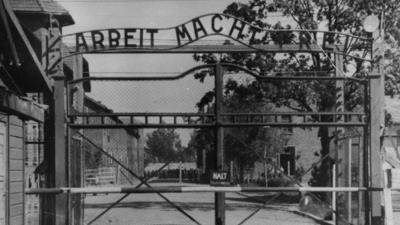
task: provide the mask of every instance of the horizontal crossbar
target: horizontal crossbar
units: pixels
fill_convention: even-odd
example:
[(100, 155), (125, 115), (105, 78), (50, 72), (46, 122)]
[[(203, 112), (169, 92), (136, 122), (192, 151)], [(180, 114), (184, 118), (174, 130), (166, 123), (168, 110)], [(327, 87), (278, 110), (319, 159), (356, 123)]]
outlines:
[[(73, 113), (68, 116), (88, 117), (95, 116), (99, 117), (104, 116), (113, 117), (111, 116), (129, 117), (131, 116), (136, 117), (136, 116), (140, 117), (149, 116), (147, 117), (165, 116), (169, 116), (174, 117), (172, 116), (193, 117), (210, 117), (215, 115), (212, 113), (194, 113), (172, 112), (159, 113), (157, 112), (146, 112), (120, 113), (114, 112), (116, 113)], [(284, 115), (293, 116), (335, 116), (333, 115), (340, 116), (364, 116), (366, 113), (348, 112), (276, 112), (254, 113), (243, 113), (237, 112), (239, 113), (221, 113), (222, 116), (280, 116)]]
[(141, 188), (137, 188), (133, 186), (128, 186), (126, 187), (95, 187), (73, 188), (52, 188), (32, 189), (26, 190), (25, 193), (30, 195), (35, 194), (59, 194), (63, 193), (78, 194), (83, 194), (128, 193), (174, 193), (197, 192), (349, 192), (372, 191), (382, 191), (384, 188), (376, 188), (354, 187), (267, 187), (254, 187), (226, 186), (187, 186), (179, 187), (175, 186), (167, 187), (157, 187)]
[[(224, 127), (241, 127), (260, 126), (283, 127), (316, 127), (321, 126), (344, 127), (358, 127), (367, 125), (365, 114), (361, 113), (346, 112), (342, 113), (328, 112), (311, 113), (309, 112), (299, 112), (297, 113), (221, 113), (221, 122), (217, 123), (215, 114), (206, 113), (208, 114), (199, 113), (96, 113), (75, 113), (69, 115), (71, 123), (69, 124), (71, 128), (90, 128), (94, 129), (101, 128), (159, 128), (163, 127), (168, 128), (185, 128)], [(291, 116), (293, 121), (281, 121), (281, 116)], [(330, 121), (318, 122), (323, 120), (322, 117), (330, 117)], [(74, 120), (77, 118), (81, 118), (81, 120)], [(110, 118), (113, 120), (108, 120), (104, 118)]]
[[(95, 50), (84, 52), (84, 54), (94, 54), (119, 53), (117, 54), (126, 53), (132, 54), (135, 53), (152, 53), (150, 54), (159, 53), (180, 53), (178, 54), (187, 53), (248, 53), (259, 52), (282, 53), (294, 52), (298, 53), (323, 52), (329, 52), (341, 54), (345, 54), (342, 51), (336, 50), (338, 45), (330, 45), (325, 47), (323, 50), (320, 45), (315, 44), (311, 44), (307, 47), (303, 47), (298, 44), (269, 45), (254, 45), (250, 46), (235, 44), (237, 45), (224, 45), (216, 44), (198, 45), (192, 44), (190, 45), (182, 46), (178, 48), (174, 45), (159, 45), (153, 48), (126, 48), (122, 47), (118, 48), (112, 48), (100, 50), (95, 51)], [(79, 54), (83, 53), (75, 53), (74, 47), (70, 47), (68, 51), (73, 53), (65, 56), (67, 57), (70, 55)], [(93, 47), (88, 45), (89, 49), (93, 49)]]
[[(186, 129), (195, 128), (211, 128), (217, 126), (214, 122), (213, 124), (168, 124), (150, 123), (148, 124), (69, 124), (70, 128), (77, 129), (113, 129), (124, 128), (122, 129), (129, 128), (188, 128)], [(319, 127), (323, 126), (332, 127), (362, 127), (366, 125), (366, 123), (222, 123), (218, 125), (218, 126), (222, 127), (253, 127), (257, 126), (266, 127)]]
[[(109, 49), (88, 51), (83, 53), (79, 52), (75, 52), (74, 48), (69, 48), (70, 54), (65, 54), (63, 58), (69, 57), (78, 54), (183, 54), (206, 53), (253, 53), (257, 52), (274, 53), (321, 53), (325, 54), (330, 53), (337, 54), (366, 61), (372, 61), (371, 59), (359, 57), (358, 55), (338, 50), (337, 49), (343, 47), (338, 45), (333, 45), (322, 47), (316, 44), (311, 44), (307, 47), (304, 47), (298, 44), (285, 44), (281, 45), (253, 45), (249, 46), (243, 45), (189, 45), (178, 47), (171, 45), (161, 45), (156, 48), (151, 48), (147, 49), (143, 48), (115, 48)], [(88, 48), (93, 48), (93, 46), (88, 46)]]

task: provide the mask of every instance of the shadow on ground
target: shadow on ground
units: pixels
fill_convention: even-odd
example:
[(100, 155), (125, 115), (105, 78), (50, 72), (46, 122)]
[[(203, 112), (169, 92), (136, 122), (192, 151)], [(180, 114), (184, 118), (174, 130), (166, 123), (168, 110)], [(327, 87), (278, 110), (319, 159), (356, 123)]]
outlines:
[[(281, 204), (297, 204), (299, 197), (296, 195), (289, 195), (281, 194), (270, 202), (270, 200), (276, 196), (274, 195), (253, 195), (249, 197), (240, 196), (236, 197), (226, 197), (226, 201), (230, 201), (226, 203), (226, 210), (238, 210), (249, 209), (247, 210), (255, 209), (260, 207), (262, 203), (269, 201), (269, 204), (278, 206)], [(128, 201), (117, 204), (114, 208), (130, 208), (137, 209), (156, 208), (164, 210), (175, 210), (172, 205), (166, 202), (152, 201)], [(173, 202), (178, 206), (186, 210), (201, 210), (208, 211), (214, 209), (214, 202)], [(85, 204), (85, 208), (106, 208), (112, 205), (112, 203), (88, 203), (90, 204)]]

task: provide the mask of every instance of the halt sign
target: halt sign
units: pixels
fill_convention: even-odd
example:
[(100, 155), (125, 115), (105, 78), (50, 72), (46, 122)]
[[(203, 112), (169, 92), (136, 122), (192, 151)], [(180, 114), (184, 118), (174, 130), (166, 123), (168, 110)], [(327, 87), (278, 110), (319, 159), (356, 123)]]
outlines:
[(227, 186), (231, 185), (230, 179), (230, 175), (228, 171), (212, 171), (211, 174), (210, 181), (210, 185), (217, 186)]

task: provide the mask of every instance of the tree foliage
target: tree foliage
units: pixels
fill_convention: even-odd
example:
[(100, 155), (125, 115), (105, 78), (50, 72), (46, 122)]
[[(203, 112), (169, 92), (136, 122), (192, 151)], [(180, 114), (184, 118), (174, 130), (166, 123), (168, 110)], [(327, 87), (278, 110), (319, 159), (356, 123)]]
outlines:
[(158, 128), (158, 129), (147, 135), (147, 139), (145, 149), (150, 161), (157, 162), (164, 162), (178, 160), (179, 156), (179, 152), (182, 151), (181, 140), (180, 142), (179, 134), (176, 133), (174, 129), (162, 128)]
[[(272, 1), (259, 0), (251, 0), (247, 3), (231, 3), (223, 12), (239, 18), (257, 27), (281, 30), (296, 28), (311, 30), (321, 29), (331, 31), (347, 33), (359, 36), (371, 35), (364, 31), (362, 25), (365, 18), (370, 14), (383, 15), (384, 19), (383, 25), (385, 30), (384, 42), (388, 47), (383, 55), (377, 55), (377, 59), (384, 58), (388, 62), (384, 66), (377, 64), (383, 68), (386, 82), (385, 92), (389, 94), (395, 94), (399, 92), (398, 84), (400, 78), (399, 73), (400, 66), (398, 46), (400, 42), (400, 1), (394, 0), (279, 0)], [(299, 81), (273, 82), (266, 84), (258, 82), (243, 87), (234, 81), (225, 85), (225, 91), (237, 97), (229, 99), (233, 105), (241, 104), (250, 105), (257, 103), (261, 98), (272, 103), (277, 107), (285, 107), (295, 111), (310, 112), (334, 111), (336, 102), (335, 93), (335, 82), (329, 81)], [(296, 76), (296, 72), (301, 72), (305, 75), (311, 75), (313, 71), (335, 71), (333, 54), (322, 53), (276, 54), (259, 52), (252, 54), (242, 53), (220, 55), (220, 61), (242, 65), (265, 76), (273, 72), (279, 76), (284, 76), (286, 71)], [(318, 167), (314, 167), (313, 176), (309, 184), (316, 186), (325, 186), (330, 184), (331, 170), (333, 159), (329, 157), (325, 157)], [(359, 110), (364, 104), (362, 90), (358, 84), (349, 82), (345, 89), (346, 111)], [(330, 153), (330, 144), (334, 137), (326, 127), (320, 127), (319, 132), (321, 143), (321, 150), (319, 155), (323, 157)], [(271, 37), (274, 43), (280, 45), (293, 42), (294, 35), (290, 31), (278, 33), (272, 33)], [(355, 76), (364, 76), (368, 69), (362, 61), (354, 61), (350, 58), (345, 57), (344, 66), (344, 72), (348, 72), (347, 67), (353, 62), (356, 66)], [(285, 25), (280, 22), (271, 24), (268, 15), (272, 12), (280, 12), (294, 20), (295, 24)], [(201, 111), (209, 107), (213, 100), (213, 93), (211, 92), (205, 95), (197, 105)], [(211, 54), (196, 54), (193, 59), (207, 63), (215, 63), (216, 57)], [(333, 121), (332, 117), (322, 116), (313, 120), (323, 122)], [(252, 44), (270, 44), (263, 38), (252, 40)], [(197, 73), (195, 77), (201, 81), (210, 73), (204, 72)], [(251, 31), (250, 29), (244, 36), (249, 35)], [(314, 35), (310, 38), (318, 39)]]
[[(270, 153), (275, 152), (275, 153), (285, 145), (287, 140), (285, 135), (281, 130), (262, 127), (249, 127), (243, 128), (233, 127), (224, 129), (224, 136), (225, 164), (233, 160), (235, 168), (239, 171), (238, 176), (239, 180), (243, 179), (243, 174), (245, 169), (253, 168), (255, 162), (263, 160), (265, 151)], [(240, 82), (238, 79), (230, 79), (225, 82), (224, 88), (223, 111), (230, 113), (234, 112), (247, 113), (270, 112), (274, 109), (273, 105), (265, 101), (264, 95), (260, 93), (260, 88), (256, 88), (260, 83), (253, 79)], [(189, 147), (195, 149), (199, 156), (203, 155), (203, 150), (207, 152), (206, 166), (208, 170), (216, 170), (215, 161), (215, 146), (214, 142), (215, 138), (214, 129), (205, 128), (195, 131), (189, 143)], [(198, 104), (199, 111), (212, 111), (214, 107), (214, 95), (206, 94)], [(246, 118), (237, 118), (237, 122), (245, 122)], [(202, 165), (202, 160), (198, 156), (198, 165)]]

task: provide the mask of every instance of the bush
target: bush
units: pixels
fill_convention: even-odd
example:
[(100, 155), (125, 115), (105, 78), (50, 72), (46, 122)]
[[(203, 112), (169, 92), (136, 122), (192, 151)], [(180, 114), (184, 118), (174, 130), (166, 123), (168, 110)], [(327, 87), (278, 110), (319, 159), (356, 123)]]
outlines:
[[(279, 177), (273, 178), (268, 180), (268, 187), (284, 187), (293, 186), (293, 182), (290, 178), (282, 176), (283, 177)], [(265, 185), (265, 180), (264, 183)]]
[(332, 211), (329, 206), (330, 205), (326, 204), (309, 193), (305, 193), (307, 194), (304, 194), (300, 201), (300, 207), (299, 207), (301, 211), (309, 213), (314, 215), (322, 219), (329, 220), (332, 218)]

